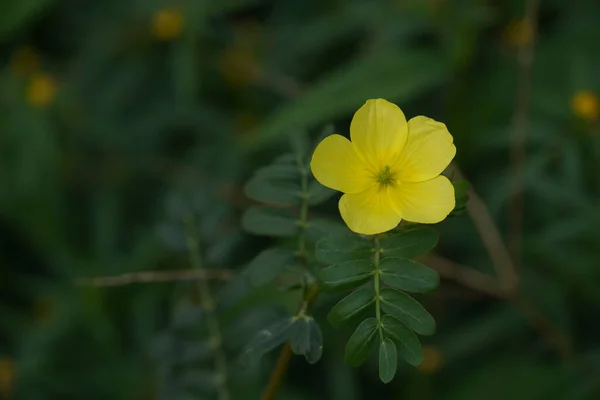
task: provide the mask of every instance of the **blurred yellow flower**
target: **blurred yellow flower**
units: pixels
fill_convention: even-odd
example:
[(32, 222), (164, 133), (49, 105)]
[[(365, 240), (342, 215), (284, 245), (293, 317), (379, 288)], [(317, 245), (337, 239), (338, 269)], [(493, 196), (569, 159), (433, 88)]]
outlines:
[(533, 37), (533, 29), (531, 23), (528, 19), (523, 19), (514, 21), (509, 24), (506, 29), (505, 36), (506, 34), (506, 40), (510, 46), (515, 47), (520, 47), (526, 45), (532, 41)]
[(598, 98), (594, 93), (590, 91), (585, 90), (577, 92), (572, 98), (571, 103), (573, 112), (576, 116), (584, 120), (591, 122), (597, 120), (599, 113), (599, 102)]
[(437, 372), (441, 368), (443, 364), (443, 359), (442, 355), (436, 348), (429, 346), (423, 346), (423, 363), (417, 368), (420, 372), (429, 374)]
[(230, 86), (235, 87), (243, 87), (253, 83), (257, 80), (260, 74), (260, 68), (258, 60), (253, 50), (244, 46), (234, 46), (222, 52), (219, 62), (219, 70), (221, 74)]
[(15, 368), (13, 360), (9, 358), (4, 357), (0, 359), (0, 398), (8, 398), (12, 390), (13, 383), (15, 374)]
[(403, 113), (399, 107), (383, 99), (373, 99), (367, 101), (355, 114), (350, 126), (351, 141), (337, 134), (326, 137), (316, 148), (311, 161), (311, 168), (314, 176), (323, 185), (344, 193), (339, 202), (339, 208), (342, 218), (351, 230), (360, 234), (377, 234), (393, 229), (402, 219), (419, 223), (436, 223), (445, 219), (455, 206), (454, 187), (447, 178), (440, 175), (454, 157), (456, 152), (452, 137), (444, 124), (423, 116), (417, 116), (407, 122)]
[(156, 39), (167, 41), (172, 40), (180, 36), (184, 26), (184, 17), (180, 10), (173, 8), (165, 8), (157, 11), (154, 15), (152, 21), (152, 32)]
[(29, 80), (26, 90), (26, 94), (27, 100), (32, 106), (40, 108), (48, 105), (55, 99), (58, 89), (58, 85), (55, 79), (50, 75), (43, 73), (36, 73)]
[(40, 55), (35, 48), (28, 46), (24, 46), (15, 51), (11, 56), (10, 67), (13, 74), (22, 77), (27, 77), (39, 70), (41, 63), (41, 59)]

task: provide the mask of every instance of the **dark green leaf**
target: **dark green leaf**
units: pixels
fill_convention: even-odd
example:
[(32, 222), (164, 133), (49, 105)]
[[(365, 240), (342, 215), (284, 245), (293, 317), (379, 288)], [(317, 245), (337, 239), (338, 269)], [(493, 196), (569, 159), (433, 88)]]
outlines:
[(379, 266), (381, 273), (381, 280), (387, 285), (397, 289), (403, 290), (408, 292), (425, 293), (432, 291), (439, 285), (439, 276), (436, 271), (412, 260), (396, 258), (388, 258), (381, 261)]
[(372, 317), (364, 320), (357, 328), (348, 341), (345, 350), (345, 359), (348, 364), (352, 366), (360, 366), (365, 361), (372, 349), (376, 340), (378, 331), (378, 321)]
[(329, 236), (324, 238), (317, 242), (316, 249), (316, 256), (319, 261), (325, 264), (333, 264), (351, 260), (364, 259), (369, 259), (372, 255), (372, 250), (371, 243), (367, 240), (355, 235), (341, 235), (339, 236)]
[(348, 235), (350, 232), (348, 228), (344, 225), (338, 222), (332, 220), (316, 218), (309, 221), (306, 232), (308, 237), (312, 240), (316, 241), (323, 238), (327, 236), (336, 235)]
[[(292, 163), (290, 164), (276, 161), (276, 163), (259, 169), (255, 171), (253, 178), (257, 178), (265, 180), (281, 181), (285, 181), (290, 182), (299, 183), (301, 179), (300, 171), (298, 169), (297, 165)], [(284, 157), (283, 160), (287, 160)], [(289, 161), (293, 162), (293, 159)]]
[(396, 317), (406, 324), (409, 328), (421, 335), (432, 335), (436, 328), (434, 319), (424, 308), (421, 304), (408, 295), (395, 289), (389, 288), (385, 288), (380, 292), (381, 300), (381, 306), (384, 312)]
[(289, 338), (292, 351), (298, 355), (305, 355), (308, 351), (310, 347), (310, 323), (311, 317), (303, 316), (296, 319), (290, 331), (290, 338)]
[(301, 190), (299, 184), (295, 182), (269, 180), (256, 177), (253, 177), (244, 187), (244, 194), (253, 200), (269, 204), (292, 205), (296, 205), (300, 204), (301, 198), (300, 199)]
[(344, 290), (353, 289), (361, 285), (370, 279), (374, 273), (374, 269), (370, 260), (354, 260), (332, 265), (319, 271), (319, 278), (325, 290)]
[(407, 229), (399, 233), (388, 236), (381, 239), (381, 254), (383, 258), (393, 257), (410, 259), (428, 252), (436, 246), (438, 239), (438, 234), (434, 229), (427, 227), (417, 227)]
[(314, 180), (314, 181), (309, 182), (308, 189), (309, 196), (308, 200), (308, 204), (312, 206), (320, 204), (326, 201), (336, 194), (337, 192), (320, 184), (318, 181)]
[(318, 362), (322, 355), (322, 333), (316, 321), (311, 316), (303, 316), (298, 318), (292, 327), (290, 334), (290, 343), (292, 351), (296, 354), (300, 355), (304, 355), (307, 361), (312, 364)]
[(52, 4), (52, 0), (7, 0), (2, 2), (2, 11), (0, 14), (0, 37), (5, 38), (11, 35), (33, 19)]
[(470, 184), (465, 180), (458, 181), (452, 182), (455, 190), (455, 207), (452, 214), (457, 215), (464, 211), (469, 200), (469, 196), (468, 192), (470, 189)]
[(391, 338), (397, 344), (400, 355), (410, 364), (416, 366), (420, 365), (423, 361), (423, 354), (421, 345), (417, 337), (406, 325), (396, 318), (390, 315), (384, 315), (382, 318), (382, 328), (385, 336)]
[(347, 321), (360, 314), (375, 301), (373, 290), (371, 287), (362, 287), (347, 296), (335, 305), (329, 313), (327, 318), (331, 325), (335, 327), (340, 327)]
[(266, 328), (259, 331), (256, 334), (246, 346), (243, 352), (242, 357), (243, 360), (249, 362), (253, 361), (261, 357), (268, 352), (274, 349), (288, 340), (290, 335), (291, 328), (295, 322), (294, 318), (288, 317), (278, 321)]
[(390, 338), (386, 338), (380, 342), (379, 355), (379, 375), (380, 379), (383, 383), (387, 383), (391, 381), (394, 377), (396, 373), (397, 365), (397, 358), (398, 358), (396, 346), (394, 342)]
[(289, 135), (290, 143), (296, 157), (304, 158), (308, 155), (309, 143), (307, 132), (305, 130), (297, 129), (290, 132)]
[(244, 214), (242, 218), (242, 225), (244, 229), (251, 233), (259, 235), (282, 237), (291, 237), (296, 235), (299, 231), (299, 226), (295, 215), (291, 211), (271, 208), (267, 207), (250, 207)]
[(323, 350), (323, 339), (321, 330), (317, 322), (312, 318), (311, 318), (309, 322), (310, 332), (310, 341), (308, 350), (305, 354), (305, 358), (310, 364), (314, 364), (320, 360), (322, 356)]
[(267, 283), (276, 277), (284, 271), (286, 267), (293, 265), (296, 260), (296, 256), (291, 250), (280, 248), (269, 248), (258, 254), (250, 263), (244, 272), (249, 278), (252, 285), (256, 286), (260, 286)]

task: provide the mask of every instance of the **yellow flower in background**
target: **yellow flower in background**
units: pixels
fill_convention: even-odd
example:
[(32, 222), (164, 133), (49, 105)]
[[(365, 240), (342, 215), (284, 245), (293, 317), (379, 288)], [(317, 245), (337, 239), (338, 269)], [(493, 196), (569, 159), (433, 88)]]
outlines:
[(578, 117), (589, 122), (592, 122), (598, 119), (600, 109), (599, 106), (599, 101), (597, 96), (593, 92), (583, 90), (585, 91), (580, 91), (575, 94), (572, 99), (571, 102), (572, 109), (574, 114)]
[(9, 358), (0, 358), (0, 398), (8, 398), (12, 392), (12, 388), (15, 374), (15, 369), (13, 360)]
[(513, 21), (507, 26), (506, 31), (506, 39), (509, 45), (515, 47), (520, 47), (529, 44), (533, 39), (533, 28), (531, 22), (527, 19), (523, 19), (521, 20)]
[(55, 99), (58, 89), (58, 85), (55, 79), (50, 75), (43, 73), (37, 73), (32, 76), (29, 81), (26, 90), (26, 94), (27, 100), (32, 106), (40, 108), (47, 106)]
[(443, 359), (442, 355), (436, 348), (429, 346), (423, 346), (423, 363), (417, 368), (420, 372), (429, 374), (437, 372), (441, 368), (443, 364)]
[(13, 74), (22, 77), (27, 77), (39, 70), (41, 63), (41, 59), (40, 55), (36, 49), (30, 46), (26, 46), (18, 49), (12, 54), (10, 62), (10, 67)]
[(355, 114), (350, 126), (351, 141), (340, 135), (335, 134), (327, 137), (317, 147), (310, 162), (314, 177), (323, 185), (344, 193), (339, 202), (339, 208), (342, 218), (351, 230), (360, 234), (377, 234), (393, 229), (403, 220), (420, 223), (436, 223), (445, 219), (455, 206), (454, 187), (447, 178), (440, 175), (454, 157), (456, 152), (452, 137), (444, 124), (423, 116), (417, 116), (407, 122), (403, 113), (399, 107), (383, 99), (373, 99), (366, 102)]
[(152, 21), (152, 32), (156, 39), (167, 41), (172, 40), (180, 36), (184, 26), (184, 17), (180, 10), (173, 8), (165, 8), (157, 11), (154, 15)]

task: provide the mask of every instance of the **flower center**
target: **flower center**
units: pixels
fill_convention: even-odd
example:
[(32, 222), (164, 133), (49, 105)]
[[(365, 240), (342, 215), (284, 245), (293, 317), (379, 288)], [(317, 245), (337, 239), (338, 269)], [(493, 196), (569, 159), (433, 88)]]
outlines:
[(391, 184), (393, 181), (393, 177), (389, 165), (386, 165), (384, 169), (379, 172), (376, 177), (376, 181), (381, 185), (385, 186)]

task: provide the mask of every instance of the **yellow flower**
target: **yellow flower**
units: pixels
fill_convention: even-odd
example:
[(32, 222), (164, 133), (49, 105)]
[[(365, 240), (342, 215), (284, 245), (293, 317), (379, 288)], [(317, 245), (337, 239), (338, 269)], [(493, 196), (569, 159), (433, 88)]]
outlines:
[(317, 147), (310, 162), (314, 177), (323, 185), (344, 193), (339, 202), (339, 208), (342, 218), (351, 230), (360, 234), (376, 234), (390, 230), (397, 226), (401, 220), (420, 223), (436, 223), (442, 221), (455, 207), (454, 187), (447, 178), (440, 175), (454, 157), (456, 152), (452, 137), (444, 124), (423, 116), (417, 116), (407, 122), (403, 113), (399, 107), (383, 99), (374, 99), (366, 102), (355, 114), (350, 126), (351, 141), (337, 134), (326, 137)]
[(173, 8), (165, 8), (157, 11), (154, 15), (152, 21), (152, 33), (157, 39), (167, 41), (177, 38), (182, 32), (184, 24), (184, 18), (180, 10)]
[(574, 114), (578, 117), (587, 121), (594, 121), (598, 118), (599, 112), (599, 103), (598, 98), (593, 92), (587, 91), (579, 91), (574, 95), (572, 99), (571, 104)]
[(15, 372), (14, 363), (12, 359), (8, 358), (0, 358), (0, 398), (5, 398), (9, 397), (12, 390), (12, 386), (14, 378)]
[(438, 371), (442, 367), (443, 363), (443, 359), (442, 355), (436, 348), (429, 346), (423, 346), (423, 362), (418, 368), (419, 371), (423, 373), (434, 373)]
[(45, 107), (53, 101), (56, 95), (58, 88), (57, 83), (53, 77), (44, 73), (37, 73), (32, 76), (28, 84), (26, 91), (27, 100), (33, 107)]

